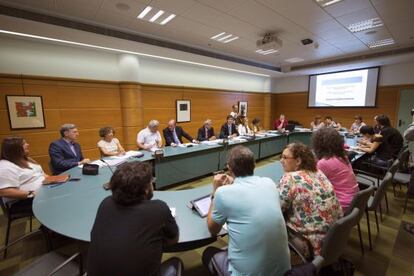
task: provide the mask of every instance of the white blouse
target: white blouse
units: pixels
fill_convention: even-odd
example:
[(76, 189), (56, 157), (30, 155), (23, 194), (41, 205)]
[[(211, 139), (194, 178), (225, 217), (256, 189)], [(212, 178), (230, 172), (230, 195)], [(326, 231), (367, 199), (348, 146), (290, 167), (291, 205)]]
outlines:
[(249, 127), (250, 126), (244, 126), (246, 125), (239, 124), (238, 127), (238, 131), (239, 135), (247, 135), (252, 133), (252, 132)]
[[(11, 162), (7, 160), (0, 160), (0, 189), (11, 188), (15, 188), (26, 191), (35, 191), (39, 189), (42, 185), (44, 178), (45, 180), (44, 173), (40, 165), (29, 162), (29, 168), (22, 168)], [(11, 200), (8, 198), (4, 198), (5, 202)]]
[(116, 138), (114, 138), (110, 141), (112, 142), (108, 142), (104, 140), (103, 139), (98, 142), (97, 145), (99, 148), (103, 148), (104, 149), (108, 152), (112, 153), (113, 152), (118, 152), (119, 150), (118, 146), (119, 142), (120, 141)]

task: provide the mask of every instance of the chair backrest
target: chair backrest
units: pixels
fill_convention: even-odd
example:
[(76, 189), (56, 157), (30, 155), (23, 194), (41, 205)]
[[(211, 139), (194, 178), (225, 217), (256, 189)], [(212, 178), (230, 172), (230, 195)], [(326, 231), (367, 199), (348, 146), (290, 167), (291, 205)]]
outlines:
[(392, 181), (392, 174), (389, 172), (387, 172), (385, 176), (381, 181), (375, 193), (372, 203), (372, 205), (368, 207), (375, 209), (378, 207), (384, 196), (386, 192), (388, 185), (391, 185)]
[(358, 208), (354, 208), (348, 215), (343, 217), (335, 222), (330, 228), (328, 232), (323, 241), (322, 249), (321, 254), (324, 260), (322, 266), (325, 266), (334, 263), (342, 254), (346, 246), (352, 229), (358, 222), (358, 218), (360, 211)]
[(399, 169), (404, 172), (408, 172), (409, 170), (409, 162), (410, 152), (408, 148), (406, 148), (399, 154), (398, 158), (399, 162), (400, 160)]
[(358, 222), (362, 217), (363, 215), (367, 205), (367, 203), (375, 188), (371, 185), (363, 185), (367, 187), (366, 188), (361, 190), (355, 194), (348, 208), (345, 210), (344, 215), (345, 216), (349, 215), (353, 210), (354, 208), (358, 208), (360, 211), (360, 213), (358, 217)]
[(392, 175), (392, 179), (400, 166), (400, 162), (399, 159), (395, 159), (394, 161), (388, 170), (388, 173), (389, 171)]
[(411, 173), (410, 179), (407, 190), (407, 194), (410, 195), (414, 195), (414, 169)]

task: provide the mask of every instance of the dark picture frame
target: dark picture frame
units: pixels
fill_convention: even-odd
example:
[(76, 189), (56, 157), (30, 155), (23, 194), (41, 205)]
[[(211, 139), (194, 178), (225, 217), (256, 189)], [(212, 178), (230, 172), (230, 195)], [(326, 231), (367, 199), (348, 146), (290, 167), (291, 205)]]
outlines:
[(6, 95), (6, 104), (8, 113), (10, 129), (13, 130), (36, 129), (46, 128), (42, 96), (30, 95), (31, 96), (21, 95)]
[(238, 110), (239, 116), (247, 116), (248, 106), (248, 102), (246, 101), (239, 101), (238, 104)]

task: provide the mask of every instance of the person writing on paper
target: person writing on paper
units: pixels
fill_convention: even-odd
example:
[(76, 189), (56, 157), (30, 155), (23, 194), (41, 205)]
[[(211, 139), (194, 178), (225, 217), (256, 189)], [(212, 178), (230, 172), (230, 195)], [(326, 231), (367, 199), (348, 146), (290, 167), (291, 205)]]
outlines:
[(234, 118), (230, 115), (227, 116), (227, 121), (226, 123), (222, 125), (220, 133), (220, 139), (227, 138), (231, 138), (236, 137), (239, 135), (238, 131), (234, 122)]
[(230, 112), (229, 116), (230, 115), (235, 119), (237, 118), (239, 114), (238, 105), (236, 104), (232, 106), (232, 112)]
[(50, 144), (49, 149), (49, 153), (51, 160), (51, 166), (53, 170), (53, 174), (57, 175), (76, 166), (85, 164), (90, 162), (90, 159), (83, 157), (80, 145), (77, 142), (79, 135), (77, 127), (73, 124), (64, 124), (60, 129), (61, 139), (55, 141)]
[(274, 122), (274, 130), (276, 130), (281, 131), (285, 129), (288, 124), (288, 121), (284, 114), (281, 114), (279, 118)]
[(147, 150), (150, 151), (155, 150), (162, 147), (162, 141), (160, 133), (158, 130), (159, 128), (159, 122), (156, 120), (151, 120), (146, 128), (140, 131), (137, 135), (137, 145), (139, 149)]
[[(212, 275), (283, 275), (290, 267), (290, 255), (288, 245), (286, 227), (279, 203), (279, 194), (275, 184), (270, 178), (255, 176), (254, 171), (255, 166), (254, 155), (249, 148), (241, 146), (237, 146), (230, 150), (227, 160), (227, 166), (230, 176), (225, 174), (219, 174), (214, 177), (212, 199), (207, 218), (207, 225), (211, 235), (217, 235), (225, 223), (227, 224), (229, 239), (228, 249), (224, 250), (209, 246), (203, 253), (202, 261)], [(212, 264), (213, 259), (218, 266), (214, 266), (220, 271), (214, 271)]]
[(349, 130), (350, 133), (354, 134), (358, 134), (360, 131), (360, 129), (361, 127), (367, 125), (363, 122), (362, 117), (363, 116), (357, 115), (354, 118), (355, 120), (353, 124), (351, 126)]
[(249, 135), (253, 133), (250, 128), (248, 124), (248, 118), (244, 116), (240, 116), (239, 119), (240, 119), (240, 123), (239, 123), (237, 128), (239, 135)]
[(183, 143), (182, 138), (183, 137), (184, 137), (191, 142), (197, 144), (200, 142), (192, 138), (189, 134), (185, 132), (181, 126), (177, 126), (176, 122), (173, 118), (168, 122), (168, 126), (164, 129), (163, 130), (163, 135), (166, 142), (166, 146), (170, 146), (175, 147)]
[(108, 196), (100, 203), (90, 235), (91, 239), (88, 255), (87, 271), (89, 276), (108, 275), (165, 275), (159, 272), (172, 269), (178, 265), (182, 265), (178, 258), (172, 258), (161, 264), (163, 249), (166, 245), (176, 244), (179, 239), (179, 229), (168, 205), (160, 200), (153, 200), (152, 167), (148, 162), (131, 162), (122, 165), (116, 170), (110, 180), (109, 184), (112, 194)]
[(260, 133), (265, 132), (261, 124), (261, 120), (257, 118), (254, 118), (252, 121), (252, 129), (254, 133)]
[(22, 211), (27, 211), (29, 214), (32, 213), (32, 201), (37, 190), (41, 187), (43, 182), (47, 176), (43, 171), (40, 165), (29, 156), (29, 145), (23, 138), (17, 137), (9, 137), (2, 140), (0, 166), (0, 196), (3, 197), (3, 202), (7, 204), (13, 205), (13, 207)]
[(372, 126), (362, 126), (359, 132), (363, 135), (363, 139), (359, 140), (357, 149), (366, 153), (368, 153), (360, 158), (353, 164), (354, 168), (360, 168), (363, 162), (368, 160), (378, 165), (383, 166), (387, 166), (387, 161), (393, 157), (389, 149), (384, 142), (385, 142), (384, 138), (381, 134), (376, 134)]
[(114, 129), (111, 127), (104, 127), (99, 130), (99, 135), (102, 139), (97, 143), (97, 145), (101, 153), (101, 156), (117, 156), (124, 155), (125, 151), (121, 145), (118, 139), (114, 137), (115, 133)]
[(202, 127), (198, 129), (198, 133), (197, 138), (198, 141), (208, 141), (215, 140), (216, 138), (214, 131), (214, 129), (212, 126), (212, 120), (208, 119), (204, 122), (203, 127)]
[(325, 119), (325, 124), (324, 122), (325, 127), (332, 128), (334, 128), (336, 130), (340, 130), (341, 128), (341, 127), (340, 123), (336, 123), (331, 116), (326, 116)]

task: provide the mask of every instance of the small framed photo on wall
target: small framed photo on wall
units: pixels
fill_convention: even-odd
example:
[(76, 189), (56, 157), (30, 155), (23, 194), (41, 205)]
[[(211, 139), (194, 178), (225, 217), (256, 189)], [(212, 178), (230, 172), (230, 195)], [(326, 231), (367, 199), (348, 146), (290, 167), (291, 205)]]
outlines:
[(190, 122), (191, 120), (191, 101), (189, 100), (176, 100), (176, 121), (177, 123), (184, 122)]
[(9, 118), (10, 128), (13, 130), (28, 129), (41, 128), (45, 128), (45, 123), (42, 96), (36, 96), (6, 95), (6, 99)]
[(239, 109), (239, 116), (247, 116), (248, 106), (248, 102), (245, 102), (239, 101), (238, 105)]

